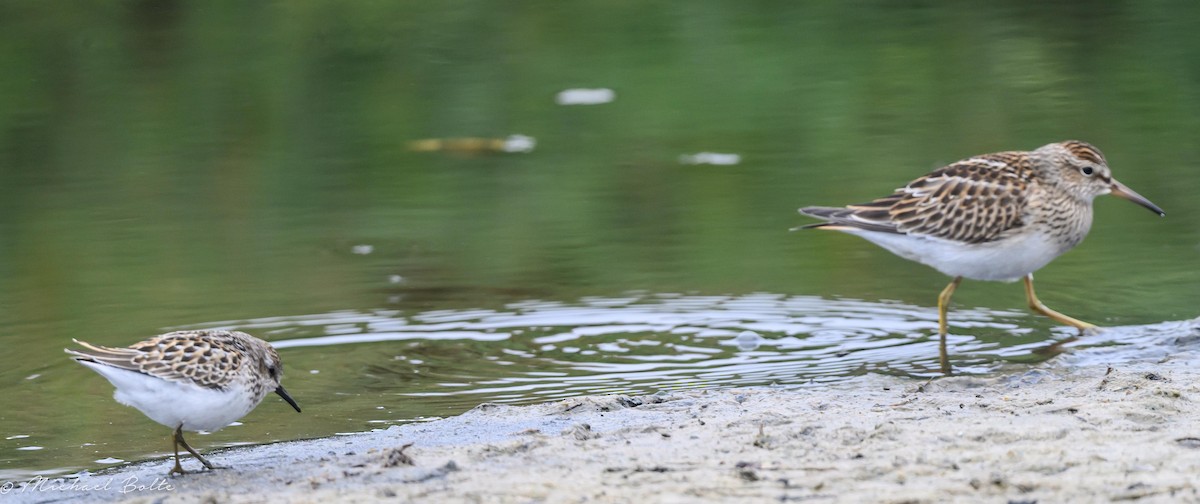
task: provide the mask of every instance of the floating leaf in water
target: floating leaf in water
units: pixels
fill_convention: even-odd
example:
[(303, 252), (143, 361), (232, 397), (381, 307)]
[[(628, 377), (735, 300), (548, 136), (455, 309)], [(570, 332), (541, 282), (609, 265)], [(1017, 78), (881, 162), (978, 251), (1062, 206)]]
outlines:
[(462, 138), (428, 139), (415, 140), (409, 143), (409, 149), (416, 152), (447, 152), (469, 154), (480, 154), (492, 152), (513, 153), (528, 153), (533, 151), (536, 146), (536, 138), (525, 135), (514, 134), (504, 138)]

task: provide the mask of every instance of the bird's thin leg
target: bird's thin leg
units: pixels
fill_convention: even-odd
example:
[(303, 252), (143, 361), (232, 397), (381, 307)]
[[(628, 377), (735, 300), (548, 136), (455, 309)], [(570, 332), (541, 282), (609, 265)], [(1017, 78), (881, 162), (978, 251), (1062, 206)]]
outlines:
[(957, 287), (962, 282), (962, 277), (958, 276), (953, 279), (943, 290), (938, 296), (939, 334), (944, 338), (947, 333), (947, 312), (950, 300)]
[(170, 476), (177, 474), (182, 475), (186, 474), (180, 463), (179, 452), (179, 439), (181, 439), (181, 425), (175, 431), (173, 437), (173, 446), (175, 462), (174, 468), (167, 474)]
[(939, 349), (939, 358), (943, 373), (950, 374), (950, 369), (947, 348), (946, 336), (948, 332), (947, 325), (947, 312), (951, 297), (962, 280), (962, 276), (957, 276), (945, 287), (938, 297), (938, 303)]
[(1068, 316), (1053, 310), (1044, 305), (1036, 296), (1033, 285), (1033, 274), (1028, 274), (1023, 279), (1029, 307), (1034, 311), (1042, 314), (1056, 321), (1079, 329), (1081, 334), (1085, 331), (1097, 328), (1097, 326)]
[(182, 445), (185, 449), (201, 462), (207, 469), (213, 470), (217, 468), (213, 465), (187, 444), (182, 435), (182, 425), (175, 430), (175, 438), (178, 445)]

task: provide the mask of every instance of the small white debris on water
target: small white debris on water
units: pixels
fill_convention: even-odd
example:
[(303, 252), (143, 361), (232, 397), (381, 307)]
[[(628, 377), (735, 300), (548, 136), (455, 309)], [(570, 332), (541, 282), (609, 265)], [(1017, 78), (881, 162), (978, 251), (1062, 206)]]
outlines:
[(389, 283), (394, 284), (398, 284), (403, 283), (405, 279), (402, 275), (390, 275), (388, 278)]
[(536, 138), (518, 134), (514, 134), (507, 137), (504, 141), (502, 149), (504, 152), (515, 153), (527, 153), (533, 151), (536, 146)]
[(744, 331), (735, 336), (735, 342), (740, 351), (749, 351), (757, 349), (762, 343), (762, 337), (753, 331)]
[(360, 255), (367, 255), (372, 253), (374, 248), (372, 245), (366, 244), (359, 245), (352, 246), (352, 253)]
[(126, 462), (122, 459), (111, 457), (105, 457), (107, 458), (98, 459), (93, 462), (103, 464), (113, 464)]
[(42, 376), (40, 373), (38, 374), (33, 374), (26, 377), (25, 376), (25, 380), (34, 380)]
[(313, 369), (308, 372), (311, 374), (319, 374), (320, 372), (320, 371), (316, 369)]
[(4, 438), (7, 440), (20, 439), (30, 438), (29, 437), (31, 436), (27, 435), (15, 435)]
[(736, 165), (740, 163), (741, 159), (739, 154), (727, 153), (702, 152), (694, 154), (684, 154), (679, 157), (680, 164), (695, 165), (705, 164), (714, 165)]
[(15, 449), (18, 451), (32, 451), (43, 450), (44, 448), (45, 447), (37, 446), (26, 446), (24, 447), (19, 447)]
[(609, 103), (615, 100), (615, 93), (612, 89), (604, 88), (587, 89), (585, 88), (573, 88), (564, 90), (558, 93), (555, 99), (556, 103), (560, 105), (591, 105)]

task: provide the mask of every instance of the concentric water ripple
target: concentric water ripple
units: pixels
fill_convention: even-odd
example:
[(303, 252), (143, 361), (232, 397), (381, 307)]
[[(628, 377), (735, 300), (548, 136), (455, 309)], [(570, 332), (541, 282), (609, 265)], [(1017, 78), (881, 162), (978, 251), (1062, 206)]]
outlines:
[[(461, 398), (463, 404), (485, 401), (524, 402), (586, 394), (644, 392), (700, 387), (778, 384), (800, 386), (874, 371), (919, 376), (938, 375), (935, 309), (894, 303), (760, 293), (741, 296), (694, 296), (671, 294), (640, 294), (608, 298), (585, 298), (576, 303), (531, 300), (508, 304), (501, 309), (438, 310), (407, 314), (392, 310), (344, 311), (313, 315), (222, 322), (193, 327), (244, 329), (271, 340), (290, 362), (298, 355), (321, 355), (340, 347), (370, 347), (374, 362), (366, 363), (369, 389), (422, 398)], [(1019, 325), (1032, 319), (1025, 313), (974, 309), (954, 310), (950, 349), (956, 372), (985, 372), (1006, 359), (1042, 360), (1034, 352), (1065, 339), (1065, 335), (1027, 329)]]

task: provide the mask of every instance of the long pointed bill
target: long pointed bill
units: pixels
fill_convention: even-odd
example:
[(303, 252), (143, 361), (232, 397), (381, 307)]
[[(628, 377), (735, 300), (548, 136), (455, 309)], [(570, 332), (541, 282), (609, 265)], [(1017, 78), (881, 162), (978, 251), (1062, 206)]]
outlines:
[(281, 396), (282, 398), (298, 412), (301, 412), (301, 408), (297, 404), (288, 394), (282, 386), (278, 386), (274, 392)]
[(1133, 202), (1138, 204), (1161, 216), (1165, 216), (1164, 211), (1153, 203), (1128, 187), (1113, 179), (1111, 185), (1111, 194)]

